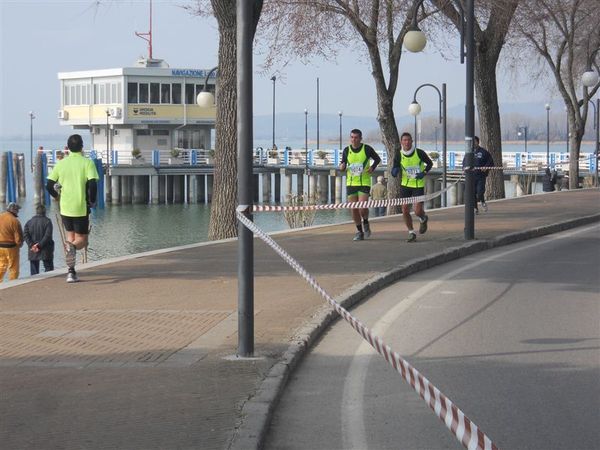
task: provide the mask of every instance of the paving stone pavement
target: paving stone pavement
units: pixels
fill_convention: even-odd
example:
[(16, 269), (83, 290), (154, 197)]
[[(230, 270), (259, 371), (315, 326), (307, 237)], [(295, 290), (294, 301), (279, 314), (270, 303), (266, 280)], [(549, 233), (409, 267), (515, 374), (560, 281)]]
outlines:
[[(255, 240), (255, 359), (235, 358), (237, 342), (237, 242), (231, 241), (196, 245), (79, 267), (81, 283), (66, 285), (64, 274), (0, 284), (0, 448), (15, 449), (117, 448), (121, 449), (256, 448), (260, 443), (272, 409), (291, 369), (332, 316), (319, 297), (276, 255), (260, 241)], [(600, 219), (600, 190), (588, 189), (489, 202), (490, 212), (476, 216), (476, 242), (463, 241), (464, 207), (429, 211), (429, 230), (413, 244), (404, 243), (406, 231), (399, 216), (372, 220), (373, 238), (353, 243), (354, 227), (350, 223), (273, 235), (276, 241), (305, 266), (332, 297), (357, 301), (394, 280), (381, 274), (403, 275), (399, 270), (418, 270), (462, 254), (460, 249), (471, 252)]]

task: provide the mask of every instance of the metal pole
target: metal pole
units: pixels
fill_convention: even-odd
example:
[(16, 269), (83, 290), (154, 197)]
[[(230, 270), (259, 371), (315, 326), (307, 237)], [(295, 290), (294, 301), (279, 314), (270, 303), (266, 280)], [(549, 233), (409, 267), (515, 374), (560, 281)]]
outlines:
[[(443, 170), (442, 189), (446, 189), (447, 183), (447, 160), (446, 162), (447, 154), (447, 111), (446, 88), (446, 83), (442, 83), (442, 113), (443, 117), (442, 132), (442, 141), (443, 163)], [(442, 197), (442, 206), (445, 207), (447, 206), (447, 193), (445, 190)]]
[(525, 139), (525, 152), (527, 155), (528, 158), (528, 126), (526, 126), (524, 127)]
[(316, 140), (316, 150), (320, 149), (319, 128), (319, 100), (319, 79), (317, 76), (317, 108), (316, 112), (317, 118), (316, 116), (317, 121)]
[(596, 167), (596, 187), (599, 187), (598, 180), (598, 158), (600, 158), (600, 98), (596, 98), (596, 109), (594, 110), (596, 113), (596, 163), (594, 164)]
[(342, 115), (343, 115), (342, 111), (339, 111), (339, 147), (340, 153), (342, 150)]
[(465, 173), (465, 219), (464, 236), (465, 240), (474, 240), (474, 198), (473, 173), (472, 169), (474, 161), (473, 145), (474, 127), (474, 0), (467, 0), (466, 17), (466, 95), (465, 122), (465, 154), (466, 162), (465, 167), (468, 167)]
[(569, 139), (570, 135), (569, 130), (569, 122), (568, 111), (565, 107), (566, 117), (566, 151), (568, 155), (569, 153)]
[(310, 201), (310, 175), (308, 167), (308, 139), (307, 141), (308, 128), (307, 123), (308, 125), (307, 117), (308, 119), (308, 110), (306, 109), (304, 110), (305, 116), (305, 172), (307, 176), (307, 202)]
[(546, 108), (547, 112), (547, 141), (546, 145), (547, 149), (546, 154), (546, 167), (549, 168), (549, 152), (550, 146), (549, 148), (550, 142), (550, 137), (549, 116), (550, 108), (548, 107)]
[(109, 134), (109, 124), (110, 110), (106, 108), (106, 144), (107, 158), (107, 162), (110, 163), (110, 153)]
[(30, 167), (32, 173), (33, 171), (34, 166), (33, 161), (33, 120), (35, 116), (32, 110), (29, 114), (30, 116)]
[[(238, 160), (238, 202), (245, 216), (252, 220), (253, 187), (252, 162), (253, 123), (252, 96), (253, 83), (252, 76), (252, 2), (237, 0), (237, 100), (238, 142), (237, 146)], [(253, 234), (242, 223), (238, 223), (238, 355), (244, 357), (252, 356), (254, 352), (254, 326), (253, 277), (254, 273), (253, 258)]]
[(272, 115), (272, 149), (275, 149), (275, 88), (276, 76), (271, 77), (271, 79), (273, 83), (273, 96)]
[(418, 138), (417, 131), (418, 133), (417, 124), (417, 116), (414, 116), (414, 145), (416, 149), (418, 142)]

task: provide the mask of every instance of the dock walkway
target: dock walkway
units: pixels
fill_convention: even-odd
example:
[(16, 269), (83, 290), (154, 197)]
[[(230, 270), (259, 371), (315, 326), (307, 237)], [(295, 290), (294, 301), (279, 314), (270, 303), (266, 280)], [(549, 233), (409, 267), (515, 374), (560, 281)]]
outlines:
[[(230, 240), (156, 252), (78, 267), (81, 283), (66, 285), (63, 270), (51, 276), (2, 284), (0, 292), (0, 448), (54, 449), (65, 448), (173, 449), (253, 448), (259, 442), (272, 406), (291, 370), (332, 315), (320, 297), (262, 242), (255, 239), (255, 359), (236, 359), (237, 341), (237, 241)], [(476, 216), (476, 241), (463, 241), (464, 207), (431, 210), (428, 232), (412, 244), (405, 243), (406, 231), (400, 215), (372, 220), (373, 237), (362, 242), (353, 242), (354, 225), (345, 224), (274, 234), (275, 240), (311, 272), (328, 293), (347, 303), (357, 301), (407, 273), (496, 246), (600, 220), (600, 190), (586, 189), (489, 202), (489, 212)]]

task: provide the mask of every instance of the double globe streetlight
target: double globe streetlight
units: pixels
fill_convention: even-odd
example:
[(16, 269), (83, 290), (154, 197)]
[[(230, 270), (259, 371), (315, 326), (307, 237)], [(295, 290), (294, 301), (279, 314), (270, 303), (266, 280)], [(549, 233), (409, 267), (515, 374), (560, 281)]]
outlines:
[(442, 188), (443, 192), (442, 199), (442, 205), (443, 207), (447, 206), (447, 197), (445, 192), (447, 180), (447, 166), (446, 162), (447, 152), (447, 116), (446, 111), (447, 107), (446, 98), (446, 83), (443, 83), (441, 92), (435, 85), (426, 83), (419, 86), (415, 91), (412, 102), (409, 106), (408, 110), (410, 114), (416, 118), (421, 113), (421, 107), (417, 100), (417, 94), (421, 88), (428, 86), (436, 90), (439, 97), (439, 121), (442, 125), (442, 153), (443, 167)]

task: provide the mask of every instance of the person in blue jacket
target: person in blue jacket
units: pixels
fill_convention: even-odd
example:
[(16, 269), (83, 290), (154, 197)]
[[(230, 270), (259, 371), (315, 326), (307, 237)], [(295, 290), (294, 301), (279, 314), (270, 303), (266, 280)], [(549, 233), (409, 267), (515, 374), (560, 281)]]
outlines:
[[(473, 179), (474, 207), (475, 213), (479, 214), (478, 203), (480, 203), (484, 212), (488, 212), (488, 206), (485, 200), (486, 181), (490, 169), (484, 169), (482, 168), (494, 167), (494, 162), (492, 156), (486, 149), (480, 146), (480, 140), (478, 136), (474, 136), (473, 141), (474, 162)], [(465, 161), (463, 158), (463, 170), (464, 166)]]

